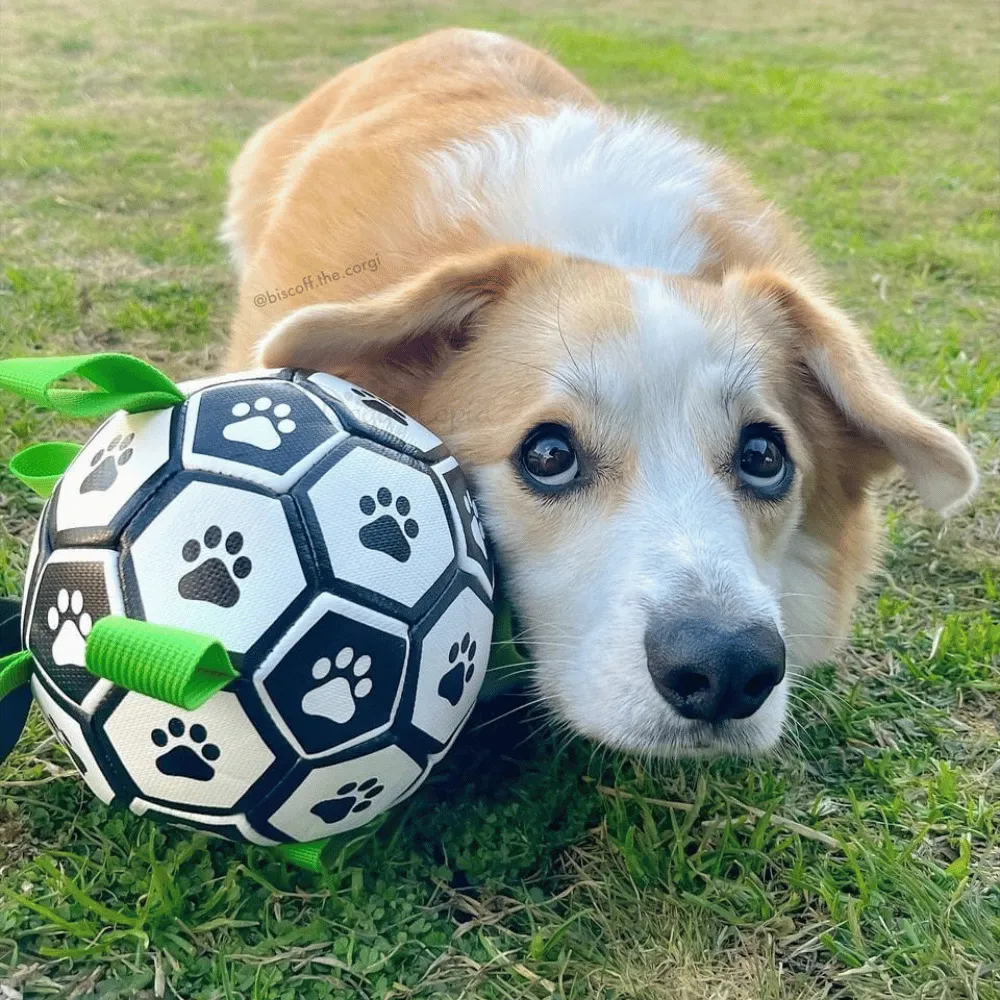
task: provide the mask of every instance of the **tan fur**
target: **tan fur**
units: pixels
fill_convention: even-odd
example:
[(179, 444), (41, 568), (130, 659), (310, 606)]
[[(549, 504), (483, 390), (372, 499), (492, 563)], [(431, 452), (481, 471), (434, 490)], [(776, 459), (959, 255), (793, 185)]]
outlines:
[[(591, 92), (544, 54), (502, 37), (452, 28), (397, 46), (342, 73), (252, 137), (233, 168), (226, 232), (242, 274), (228, 364), (232, 370), (258, 365), (310, 367), (345, 376), (390, 400), (432, 428), (470, 470), (492, 469), (493, 506), (505, 512), (495, 538), (504, 563), (569, 546), (590, 518), (613, 516), (640, 475), (629, 429), (617, 427), (595, 399), (557, 392), (555, 372), (636, 335), (629, 274), (611, 266), (534, 247), (499, 244), (471, 222), (444, 225), (420, 209), (428, 185), (418, 157), (522, 114), (553, 112), (562, 104), (599, 108)], [(977, 480), (971, 459), (953, 435), (911, 408), (850, 319), (825, 300), (815, 263), (777, 211), (762, 201), (739, 171), (719, 158), (710, 177), (714, 207), (697, 211), (694, 224), (710, 250), (691, 277), (656, 276), (707, 324), (719, 352), (756, 352), (766, 414), (784, 431), (798, 470), (793, 495), (782, 505), (744, 504), (743, 515), (754, 555), (765, 561), (798, 531), (812, 543), (828, 593), (824, 633), (845, 635), (858, 584), (878, 549), (869, 489), (874, 478), (899, 462), (929, 506), (948, 510), (967, 496)], [(572, 427), (598, 470), (590, 496), (542, 505), (514, 474), (509, 460), (530, 427), (550, 420)], [(382, 265), (262, 307), (254, 299), (268, 290), (293, 286), (306, 275), (377, 255)], [(733, 480), (731, 441), (703, 440), (703, 458), (723, 481)]]
[[(347, 69), (252, 137), (233, 168), (226, 231), (244, 265), (228, 364), (234, 370), (249, 364), (257, 338), (287, 311), (317, 301), (353, 299), (415, 274), (439, 257), (455, 253), (455, 233), (426, 232), (411, 210), (419, 182), (417, 156), (521, 112), (551, 109), (557, 101), (597, 104), (591, 92), (553, 60), (518, 42), (461, 29), (447, 29), (405, 43)], [(380, 251), (384, 262), (380, 272), (342, 280), (271, 308), (253, 305), (254, 295), (272, 288), (296, 284), (303, 275), (369, 258)], [(463, 233), (461, 250), (482, 247), (487, 242), (480, 232)]]

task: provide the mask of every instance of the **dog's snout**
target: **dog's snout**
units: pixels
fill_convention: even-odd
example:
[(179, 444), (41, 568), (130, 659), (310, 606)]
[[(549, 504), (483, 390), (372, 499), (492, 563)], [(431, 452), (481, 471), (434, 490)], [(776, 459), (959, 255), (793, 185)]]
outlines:
[(706, 620), (694, 620), (679, 624), (675, 621), (650, 623), (645, 638), (648, 668), (657, 689), (667, 702), (683, 717), (709, 722), (746, 718), (756, 712), (785, 675), (785, 645), (774, 624), (756, 624), (733, 631), (727, 631)]

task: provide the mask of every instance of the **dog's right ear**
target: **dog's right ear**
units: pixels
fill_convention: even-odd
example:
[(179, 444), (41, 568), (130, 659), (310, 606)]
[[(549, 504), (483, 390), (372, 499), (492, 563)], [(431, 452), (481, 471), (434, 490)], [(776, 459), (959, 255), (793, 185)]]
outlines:
[(257, 348), (257, 360), (263, 367), (294, 367), (323, 371), (346, 378), (406, 408), (456, 351), (460, 350), (474, 334), (476, 316), (508, 293), (516, 283), (549, 267), (554, 256), (547, 251), (521, 246), (506, 245), (442, 259), (429, 269), (402, 282), (355, 301), (308, 305), (286, 316), (265, 334)]

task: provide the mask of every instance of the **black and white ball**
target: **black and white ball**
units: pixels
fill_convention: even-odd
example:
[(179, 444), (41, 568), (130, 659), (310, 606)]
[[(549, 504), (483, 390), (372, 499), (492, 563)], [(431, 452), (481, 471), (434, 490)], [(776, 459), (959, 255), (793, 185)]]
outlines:
[[(385, 401), (333, 376), (282, 370), (215, 377), (181, 385), (189, 398), (171, 409), (109, 417), (75, 458), (44, 509), (31, 553), (24, 597), (24, 641), (37, 662), (33, 693), (96, 796), (151, 815), (262, 844), (316, 840), (357, 827), (412, 793), (448, 749), (473, 708), (489, 659), (492, 625), (493, 566), (477, 511), (459, 467), (438, 438)], [(224, 644), (240, 676), (196, 711), (185, 711), (94, 677), (84, 667), (85, 640), (94, 621), (110, 613), (215, 636)]]

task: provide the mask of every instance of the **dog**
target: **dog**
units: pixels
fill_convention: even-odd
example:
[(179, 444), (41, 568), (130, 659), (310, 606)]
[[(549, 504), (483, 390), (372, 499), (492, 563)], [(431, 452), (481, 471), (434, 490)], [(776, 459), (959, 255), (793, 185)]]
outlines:
[(602, 104), (588, 88), (543, 52), (486, 30), (446, 29), (406, 42), (345, 70), (252, 136), (234, 164), (222, 233), (240, 279), (228, 368), (295, 366), (340, 375), (383, 397), (437, 432), (469, 473), (497, 553), (502, 582), (523, 624), (538, 696), (571, 729), (610, 746), (652, 755), (757, 754), (780, 740), (793, 673), (829, 656), (846, 634), (856, 593), (878, 550), (871, 484), (900, 465), (925, 505), (947, 515), (969, 498), (978, 480), (973, 460), (953, 433), (914, 410), (850, 318), (829, 300), (812, 257), (788, 224), (722, 156), (649, 115), (625, 115)]

